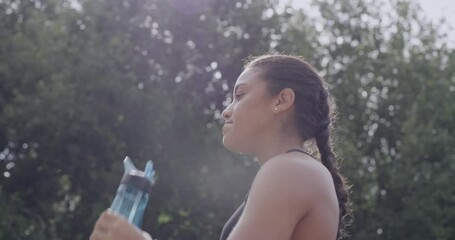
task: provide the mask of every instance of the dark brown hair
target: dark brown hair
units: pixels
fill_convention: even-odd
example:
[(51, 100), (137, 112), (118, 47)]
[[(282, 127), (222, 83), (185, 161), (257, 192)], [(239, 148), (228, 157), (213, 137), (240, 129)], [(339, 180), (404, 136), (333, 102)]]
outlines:
[(337, 239), (342, 239), (347, 236), (344, 229), (346, 224), (346, 216), (350, 215), (349, 200), (348, 196), (349, 194), (348, 188), (344, 178), (340, 173), (337, 164), (336, 157), (332, 149), (332, 134), (331, 127), (334, 104), (329, 95), (328, 91), (325, 87), (324, 82), (313, 67), (301, 58), (293, 56), (281, 55), (265, 55), (252, 58), (246, 63), (245, 68), (259, 68), (261, 76), (268, 84), (269, 91), (273, 94), (277, 94), (286, 88), (291, 88), (295, 94), (295, 118), (297, 129), (305, 141), (310, 140), (315, 140), (318, 149), (322, 164), (328, 169), (332, 176), (339, 205), (339, 225)]

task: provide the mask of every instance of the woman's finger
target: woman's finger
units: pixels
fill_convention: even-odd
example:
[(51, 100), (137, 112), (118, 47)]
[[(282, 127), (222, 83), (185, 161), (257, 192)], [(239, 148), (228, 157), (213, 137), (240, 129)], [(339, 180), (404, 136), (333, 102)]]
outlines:
[(107, 211), (104, 211), (100, 216), (95, 224), (94, 229), (100, 232), (108, 233), (110, 228), (112, 228), (113, 225), (115, 225), (115, 222), (118, 221), (118, 216), (115, 215)]
[(107, 222), (113, 222), (118, 220), (119, 218), (120, 220), (120, 216), (116, 214), (109, 209), (105, 210), (101, 215), (100, 218), (101, 218)]
[(101, 214), (95, 225), (91, 236), (91, 240), (97, 240), (132, 239), (150, 239), (149, 236), (145, 235), (140, 229), (133, 225), (129, 223), (126, 219), (107, 210)]
[(95, 231), (102, 232), (107, 232), (109, 228), (109, 223), (104, 220), (104, 219), (100, 217), (96, 222), (94, 228), (94, 233)]
[(109, 235), (108, 231), (101, 231), (98, 229), (94, 229), (94, 230), (91, 235), (90, 238), (90, 240), (106, 240), (110, 239), (108, 233)]

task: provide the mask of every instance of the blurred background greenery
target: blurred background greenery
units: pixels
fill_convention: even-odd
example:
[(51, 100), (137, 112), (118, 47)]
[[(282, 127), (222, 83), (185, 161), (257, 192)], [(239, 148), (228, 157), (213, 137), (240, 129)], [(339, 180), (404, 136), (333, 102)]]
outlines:
[(129, 154), (141, 169), (149, 158), (154, 161), (158, 177), (144, 221), (144, 229), (159, 239), (200, 240), (218, 239), (223, 224), (244, 198), (258, 167), (251, 157), (232, 154), (222, 147), (219, 114), (230, 99), (232, 87), (242, 68), (242, 60), (248, 56), (274, 52), (302, 55), (319, 70), (329, 84), (338, 105), (337, 150), (342, 159), (342, 170), (351, 182), (355, 221), (349, 229), (352, 239), (455, 239), (455, 190), (453, 181), (455, 166), (455, 53), (443, 28), (444, 22), (430, 23), (417, 3), (401, 0), (313, 0), (310, 10), (298, 9), (281, 1), (223, 0), (0, 0), (0, 239), (87, 239), (99, 214), (110, 205), (122, 173), (122, 159)]

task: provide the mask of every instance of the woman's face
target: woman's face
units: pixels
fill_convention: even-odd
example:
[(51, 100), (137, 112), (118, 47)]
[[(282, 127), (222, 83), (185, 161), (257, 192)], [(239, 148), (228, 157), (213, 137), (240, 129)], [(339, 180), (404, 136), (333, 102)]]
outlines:
[(266, 134), (273, 122), (274, 99), (268, 91), (266, 81), (261, 79), (259, 69), (255, 68), (246, 68), (238, 78), (236, 82), (233, 94), (233, 101), (223, 112), (223, 116), (225, 123), (222, 130), (223, 134), (223, 143), (226, 148), (232, 151), (242, 153), (255, 153), (257, 145)]

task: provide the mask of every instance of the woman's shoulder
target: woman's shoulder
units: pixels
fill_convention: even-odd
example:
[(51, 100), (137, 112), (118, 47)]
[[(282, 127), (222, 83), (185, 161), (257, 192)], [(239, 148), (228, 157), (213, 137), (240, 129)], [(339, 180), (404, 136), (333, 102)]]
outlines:
[[(326, 196), (324, 196), (328, 190), (323, 190), (330, 185), (324, 182), (330, 182), (329, 177), (321, 164), (315, 160), (302, 154), (284, 154), (270, 159), (262, 165), (255, 178), (251, 187), (244, 211), (233, 233), (232, 239), (290, 239), (294, 231), (295, 226), (306, 216), (310, 216), (313, 210), (322, 209), (326, 204)], [(256, 230), (261, 228), (261, 232)]]
[(274, 157), (270, 159), (263, 164), (259, 170), (258, 174), (278, 174), (284, 174), (289, 178), (304, 178), (301, 180), (312, 178), (315, 180), (328, 180), (332, 181), (331, 175), (327, 168), (319, 161), (309, 155), (300, 153), (291, 153), (289, 154), (281, 154)]
[(331, 194), (334, 190), (333, 184), (333, 180), (330, 173), (325, 166), (317, 160), (309, 155), (298, 153), (291, 153), (289, 154), (283, 154), (275, 156), (264, 163), (259, 170), (253, 183), (253, 187), (256, 185), (266, 185), (271, 189), (286, 195), (290, 197), (311, 202), (315, 200), (318, 201), (327, 194)]

